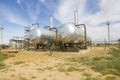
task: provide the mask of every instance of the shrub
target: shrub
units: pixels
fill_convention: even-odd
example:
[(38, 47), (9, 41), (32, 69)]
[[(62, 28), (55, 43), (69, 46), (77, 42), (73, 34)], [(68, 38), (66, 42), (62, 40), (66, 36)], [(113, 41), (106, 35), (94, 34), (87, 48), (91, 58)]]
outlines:
[(93, 60), (97, 61), (103, 59), (103, 57), (94, 57)]
[(48, 66), (43, 69), (47, 70), (52, 70), (52, 67), (48, 67)]
[(88, 58), (78, 58), (80, 57), (76, 58), (72, 58), (68, 59), (70, 62), (74, 62), (83, 63), (81, 64), (85, 65), (91, 66), (92, 69), (98, 72), (100, 72), (104, 75), (109, 74), (113, 74), (119, 76), (120, 76), (120, 50), (118, 49), (111, 49), (111, 52), (108, 54), (111, 54), (111, 56), (105, 57), (94, 57), (90, 59)]
[(109, 80), (116, 80), (116, 77), (114, 76), (108, 76), (104, 79)]
[(0, 54), (0, 61), (4, 61), (3, 60), (8, 58), (8, 55), (6, 54)]
[(79, 69), (71, 66), (72, 67), (68, 67), (66, 71), (70, 72), (75, 71), (79, 71)]
[(58, 70), (61, 72), (65, 72), (66, 71), (63, 67), (59, 67)]
[(0, 69), (6, 68), (5, 67), (6, 65), (2, 62), (0, 62)]
[(13, 63), (15, 64), (13, 65), (18, 65), (24, 63), (24, 61), (17, 61)]
[(21, 76), (20, 75), (19, 80), (29, 80), (27, 78)]
[(91, 76), (91, 74), (90, 73), (84, 72), (83, 75), (86, 76)]

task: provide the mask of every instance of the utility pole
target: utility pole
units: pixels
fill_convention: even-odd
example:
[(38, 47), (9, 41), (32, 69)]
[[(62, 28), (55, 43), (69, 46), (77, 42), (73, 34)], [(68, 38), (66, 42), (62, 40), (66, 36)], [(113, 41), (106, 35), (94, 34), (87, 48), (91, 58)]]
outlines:
[(108, 31), (108, 43), (110, 46), (110, 27), (109, 26), (110, 24), (107, 17), (107, 21)]
[(1, 26), (0, 28), (1, 36), (0, 34), (1, 38), (1, 44), (3, 44), (3, 28)]

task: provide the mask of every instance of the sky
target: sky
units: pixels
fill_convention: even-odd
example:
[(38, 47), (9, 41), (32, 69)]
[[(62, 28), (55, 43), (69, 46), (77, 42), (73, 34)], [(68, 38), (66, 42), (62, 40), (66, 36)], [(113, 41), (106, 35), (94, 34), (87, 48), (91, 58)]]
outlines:
[(110, 36), (111, 40), (115, 40), (119, 38), (120, 38), (120, 4), (120, 0), (0, 0), (0, 27), (2, 27), (4, 28), (3, 33), (3, 43), (8, 44), (10, 39), (16, 36), (20, 36), (20, 37), (24, 36), (24, 27), (30, 26), (34, 23), (39, 23), (40, 27), (49, 26), (49, 17), (52, 16), (53, 16), (53, 23), (54, 27), (58, 27), (65, 23), (74, 22), (74, 13), (77, 9), (78, 11), (78, 23), (81, 24), (86, 24), (87, 26), (87, 36), (91, 38), (94, 41), (98, 41), (106, 39), (107, 41), (107, 27), (106, 22), (108, 18), (108, 20), (110, 24)]

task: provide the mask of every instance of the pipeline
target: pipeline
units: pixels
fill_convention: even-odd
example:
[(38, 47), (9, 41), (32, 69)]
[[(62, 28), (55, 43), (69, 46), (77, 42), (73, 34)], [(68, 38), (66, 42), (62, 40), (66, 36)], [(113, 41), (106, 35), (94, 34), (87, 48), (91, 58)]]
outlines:
[(87, 47), (87, 38), (86, 29), (86, 25), (84, 24), (79, 24), (75, 25), (76, 27), (81, 28), (82, 25), (84, 28), (84, 42), (86, 49)]
[(32, 26), (37, 25), (38, 29), (39, 27), (39, 23), (35, 23), (33, 24), (32, 25)]
[(56, 28), (49, 28), (50, 31), (55, 31), (56, 33), (56, 41), (58, 41), (58, 29)]

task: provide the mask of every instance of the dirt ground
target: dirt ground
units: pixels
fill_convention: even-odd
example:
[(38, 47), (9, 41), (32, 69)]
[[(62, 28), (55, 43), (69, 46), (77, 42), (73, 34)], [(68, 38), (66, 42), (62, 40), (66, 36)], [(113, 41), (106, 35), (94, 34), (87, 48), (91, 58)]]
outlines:
[[(68, 58), (84, 57), (88, 57), (101, 56), (107, 56), (106, 51), (103, 49), (105, 48), (95, 47), (94, 48), (86, 50), (82, 50), (79, 52), (55, 52), (50, 56), (49, 57), (49, 52), (43, 52), (25, 51), (19, 51), (19, 53), (7, 53), (10, 54), (14, 54), (13, 56), (5, 60), (4, 63), (7, 65), (6, 68), (0, 70), (0, 80), (104, 80), (104, 76), (101, 73), (93, 71), (90, 67), (80, 64), (73, 63), (75, 64), (73, 64), (66, 60)], [(62, 68), (67, 68), (69, 67), (76, 67), (80, 70), (70, 70), (66, 71)], [(89, 77), (93, 78), (91, 79), (87, 78)], [(71, 69), (73, 68), (69, 68)]]

